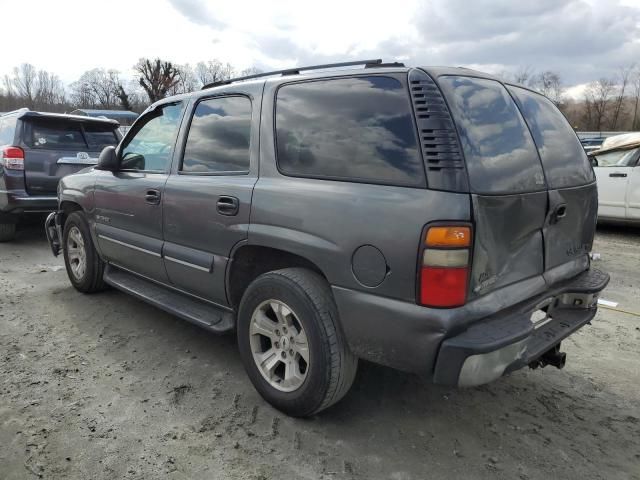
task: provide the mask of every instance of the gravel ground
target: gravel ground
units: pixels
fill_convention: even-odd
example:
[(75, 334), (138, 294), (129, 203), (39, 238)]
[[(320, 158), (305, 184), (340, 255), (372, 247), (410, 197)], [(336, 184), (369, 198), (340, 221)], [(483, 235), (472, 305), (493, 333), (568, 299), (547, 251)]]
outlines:
[[(21, 229), (17, 241), (0, 245), (0, 479), (50, 478), (291, 479), (416, 479), (463, 478), (546, 479), (640, 479), (640, 317), (601, 308), (594, 322), (562, 344), (568, 356), (566, 369), (522, 370), (481, 388), (458, 390), (434, 386), (417, 377), (363, 362), (352, 391), (342, 402), (312, 419), (302, 420), (287, 418), (262, 401), (245, 376), (232, 335), (216, 337), (115, 290), (90, 296), (77, 293), (70, 285), (60, 259), (51, 256), (39, 222)], [(610, 272), (613, 278), (603, 298), (621, 302), (618, 308), (640, 313), (640, 229), (607, 227), (599, 229), (594, 250), (603, 256), (596, 266)]]

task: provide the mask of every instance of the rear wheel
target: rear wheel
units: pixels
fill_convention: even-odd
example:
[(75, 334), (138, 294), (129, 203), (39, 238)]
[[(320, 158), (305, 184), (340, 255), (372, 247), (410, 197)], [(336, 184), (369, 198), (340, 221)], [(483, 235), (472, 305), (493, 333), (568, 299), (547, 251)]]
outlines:
[(238, 342), (241, 356), (246, 370), (256, 389), (267, 401), (280, 410), (292, 416), (308, 416), (327, 408), (339, 400), (346, 394), (353, 382), (357, 368), (357, 359), (349, 350), (339, 327), (337, 310), (327, 282), (315, 272), (301, 268), (290, 268), (262, 274), (248, 287), (241, 301), (238, 318)]
[(104, 290), (105, 286), (103, 279), (104, 264), (100, 258), (93, 244), (88, 225), (83, 213), (78, 211), (70, 214), (65, 223), (63, 234), (63, 251), (66, 269), (72, 285), (78, 290), (84, 293), (91, 293)]
[(0, 223), (0, 242), (7, 242), (12, 240), (15, 238), (16, 228), (16, 223)]

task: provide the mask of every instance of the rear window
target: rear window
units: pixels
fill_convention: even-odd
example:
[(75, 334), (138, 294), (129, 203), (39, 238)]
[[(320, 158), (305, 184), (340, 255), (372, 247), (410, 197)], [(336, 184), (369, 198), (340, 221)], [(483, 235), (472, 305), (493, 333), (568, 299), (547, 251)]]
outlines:
[(0, 118), (0, 145), (9, 145), (14, 143), (15, 134), (15, 130), (17, 122), (17, 116), (11, 116), (7, 117)]
[(119, 140), (114, 127), (107, 125), (85, 123), (83, 126), (87, 143), (92, 150), (101, 150), (107, 146), (116, 145)]
[(524, 117), (531, 130), (535, 142), (538, 148), (548, 183), (550, 188), (560, 188), (582, 185), (593, 182), (594, 178), (592, 169), (585, 151), (575, 133), (565, 118), (551, 101), (539, 94), (517, 87), (509, 87), (520, 107)]
[(277, 93), (276, 110), (276, 130), (278, 167), (285, 175), (407, 186), (425, 186), (424, 168), (419, 151), (406, 87), (396, 78), (377, 76), (362, 76), (291, 84), (281, 87)]
[(39, 119), (29, 121), (28, 135), (25, 141), (31, 148), (63, 150), (87, 149), (87, 145), (82, 134), (81, 128), (78, 122), (61, 121), (57, 119)]
[(467, 77), (453, 76), (440, 77), (440, 85), (447, 99), (456, 123), (464, 153), (472, 191), (476, 193), (504, 194), (545, 190), (545, 182), (542, 168), (535, 146), (524, 121), (515, 103), (505, 88), (497, 81)]

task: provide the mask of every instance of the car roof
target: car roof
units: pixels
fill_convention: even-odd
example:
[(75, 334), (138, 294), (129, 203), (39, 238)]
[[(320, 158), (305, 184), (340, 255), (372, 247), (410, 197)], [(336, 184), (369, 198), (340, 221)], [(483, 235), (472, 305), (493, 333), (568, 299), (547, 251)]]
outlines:
[(242, 79), (232, 79), (209, 87), (205, 86), (200, 90), (168, 97), (158, 101), (151, 105), (148, 110), (159, 106), (193, 98), (198, 98), (229, 90), (235, 85), (251, 86), (256, 84), (261, 85), (267, 83), (287, 83), (299, 80), (305, 80), (367, 74), (376, 75), (394, 73), (406, 73), (415, 68), (423, 70), (433, 78), (453, 75), (479, 78), (498, 81), (504, 84), (525, 89), (535, 93), (540, 93), (523, 85), (513, 82), (508, 82), (493, 75), (464, 67), (433, 66), (421, 67), (408, 67), (401, 64), (381, 64), (380, 66), (372, 65), (354, 67), (317, 69), (307, 70), (303, 67), (290, 69), (292, 71), (300, 70), (299, 73), (281, 74), (282, 71), (266, 72), (254, 78)]

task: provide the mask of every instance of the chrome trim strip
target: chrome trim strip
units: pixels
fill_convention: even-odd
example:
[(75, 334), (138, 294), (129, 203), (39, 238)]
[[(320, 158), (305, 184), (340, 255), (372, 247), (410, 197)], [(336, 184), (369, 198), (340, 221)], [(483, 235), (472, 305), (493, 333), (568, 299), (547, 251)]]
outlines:
[(202, 271), (209, 273), (211, 272), (211, 268), (207, 268), (197, 265), (165, 255), (164, 258), (166, 260), (183, 265), (189, 267)]
[(82, 159), (75, 157), (63, 157), (58, 159), (56, 163), (59, 164), (85, 165), (93, 166), (98, 164), (98, 158), (91, 158)]
[[(58, 200), (57, 196), (41, 196), (39, 197), (14, 197), (14, 200), (27, 201), (56, 201)], [(5, 192), (0, 192), (0, 193), (4, 193)], [(10, 193), (12, 192), (8, 192), (6, 193)]]
[(129, 244), (98, 233), (98, 237), (108, 241), (111, 242), (148, 254), (160, 258), (161, 256), (160, 254), (146, 249)]

